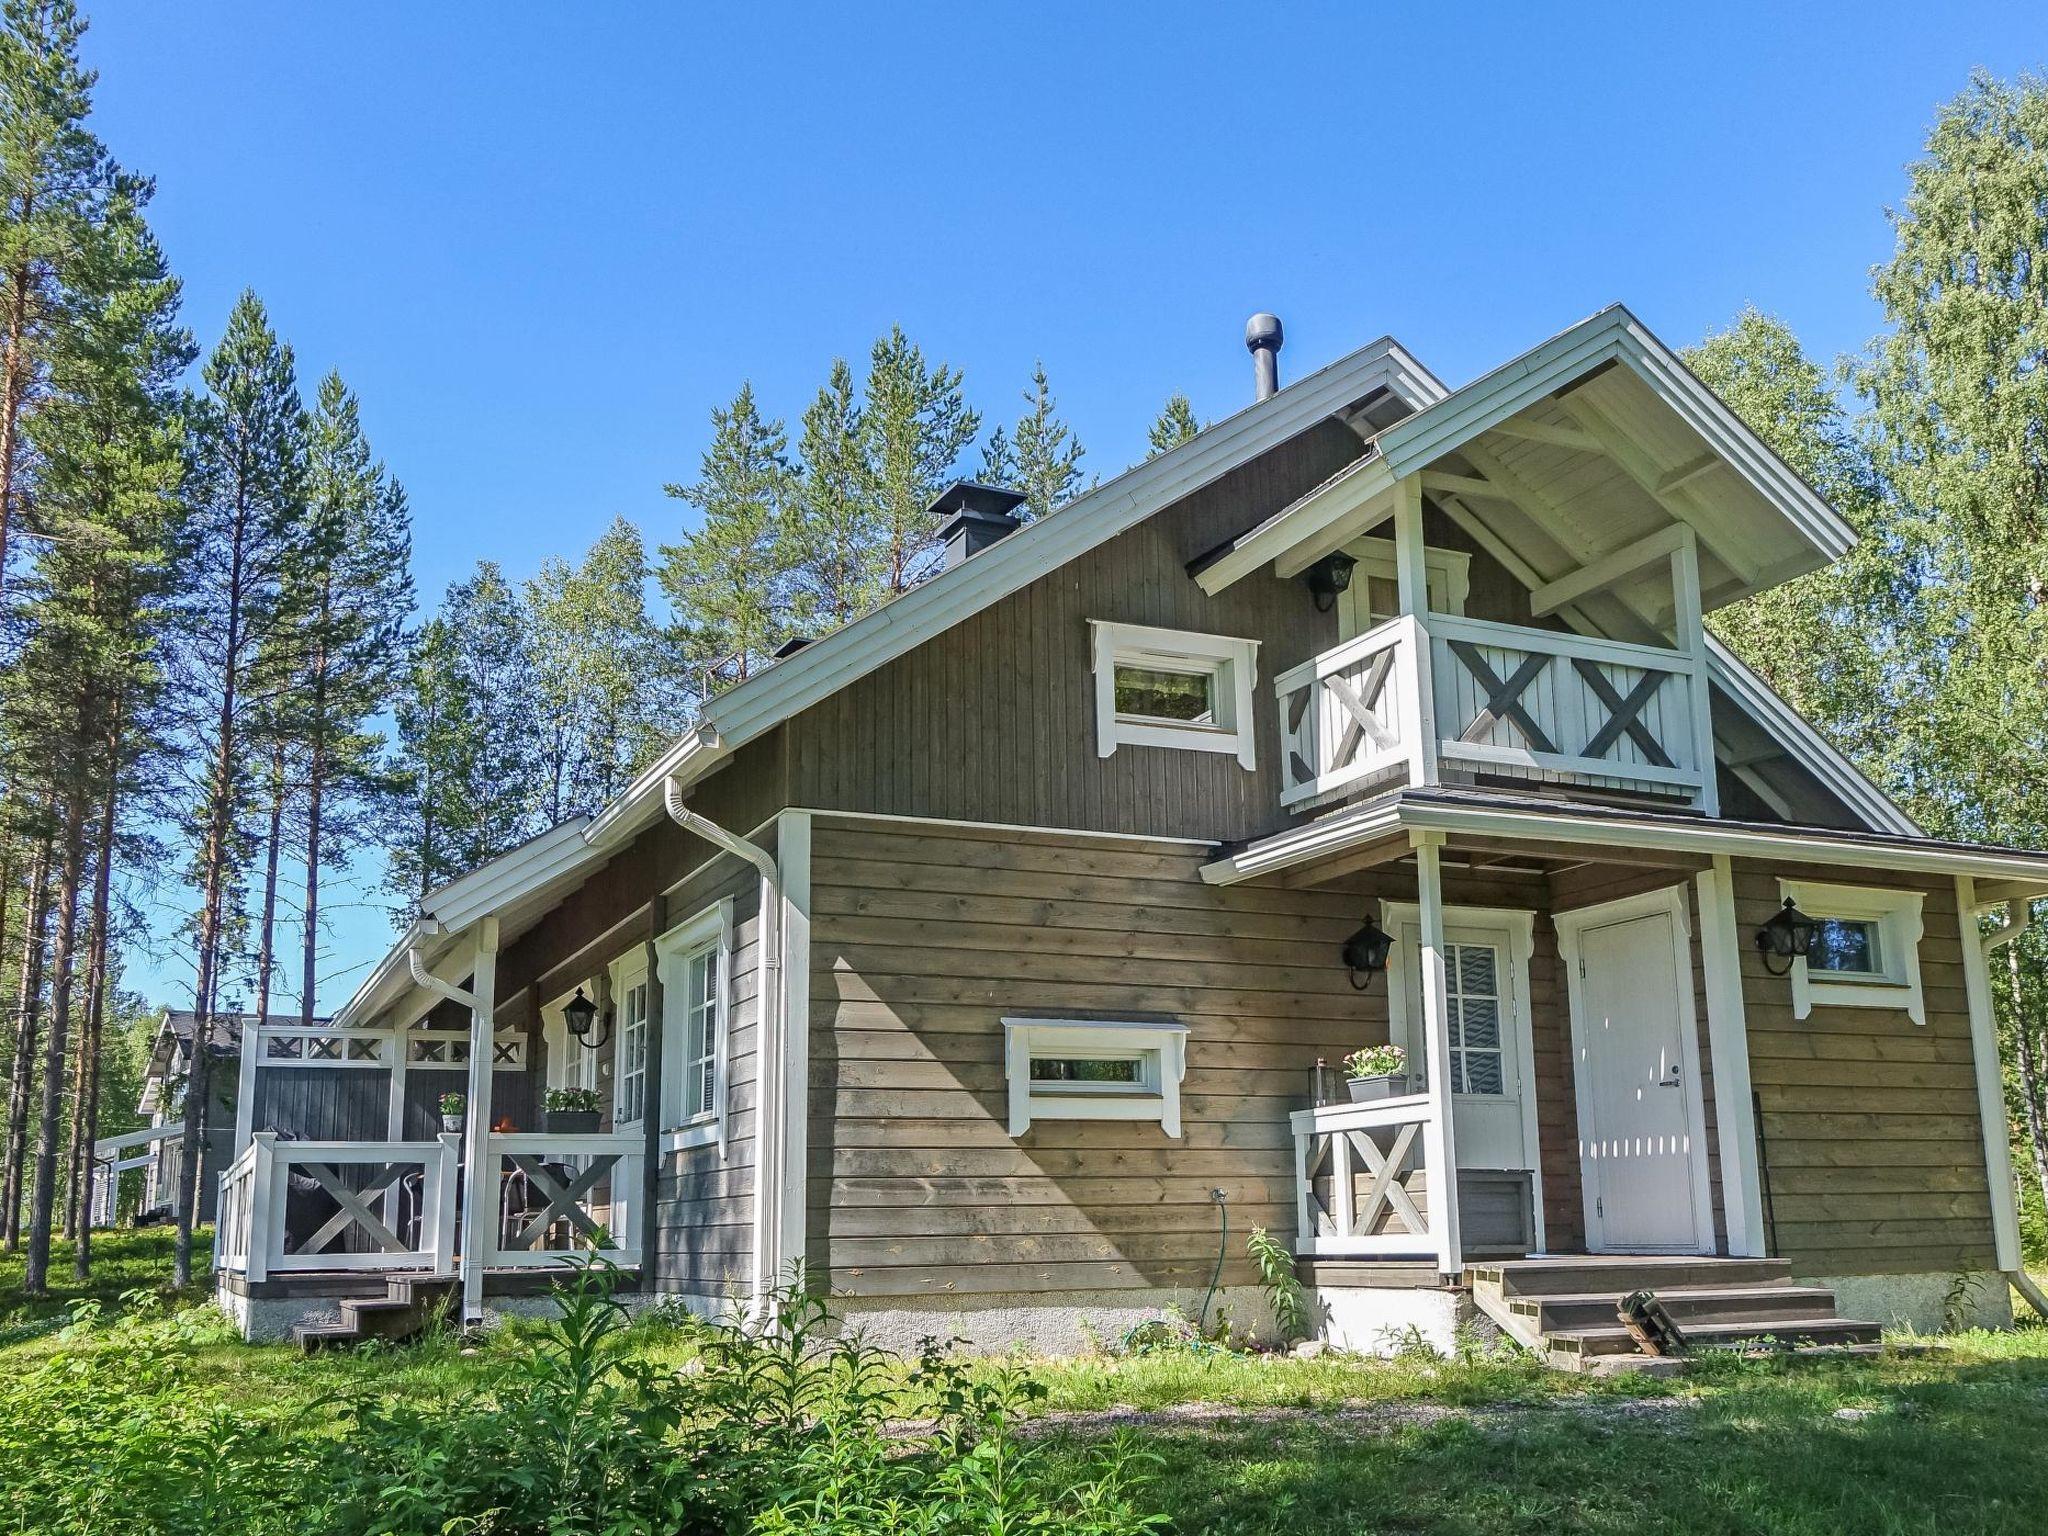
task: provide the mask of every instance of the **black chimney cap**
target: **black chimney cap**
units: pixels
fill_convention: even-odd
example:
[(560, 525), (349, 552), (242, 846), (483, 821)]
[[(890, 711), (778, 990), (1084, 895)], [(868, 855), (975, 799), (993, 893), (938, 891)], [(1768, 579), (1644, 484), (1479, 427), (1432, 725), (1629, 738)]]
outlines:
[(984, 517), (1013, 517), (1016, 508), (1028, 499), (1025, 493), (972, 480), (961, 480), (952, 484), (939, 494), (928, 510), (933, 516), (949, 520), (965, 513)]
[(772, 652), (773, 659), (780, 660), (792, 656), (812, 643), (812, 637), (804, 635), (796, 635), (785, 641)]

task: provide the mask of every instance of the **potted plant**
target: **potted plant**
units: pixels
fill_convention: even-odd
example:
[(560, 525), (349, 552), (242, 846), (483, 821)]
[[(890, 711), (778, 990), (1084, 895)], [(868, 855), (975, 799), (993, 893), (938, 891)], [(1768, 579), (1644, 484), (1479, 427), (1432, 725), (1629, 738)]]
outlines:
[(594, 1089), (578, 1087), (560, 1087), (547, 1090), (544, 1100), (545, 1126), (550, 1134), (592, 1134), (599, 1130), (601, 1110), (598, 1096)]
[(1345, 1057), (1343, 1063), (1352, 1102), (1370, 1102), (1404, 1095), (1409, 1092), (1409, 1081), (1405, 1071), (1406, 1059), (1404, 1047), (1392, 1043), (1365, 1047)]
[(439, 1110), (443, 1131), (448, 1132), (460, 1132), (463, 1127), (466, 1104), (465, 1094), (450, 1091), (441, 1095), (439, 1099)]

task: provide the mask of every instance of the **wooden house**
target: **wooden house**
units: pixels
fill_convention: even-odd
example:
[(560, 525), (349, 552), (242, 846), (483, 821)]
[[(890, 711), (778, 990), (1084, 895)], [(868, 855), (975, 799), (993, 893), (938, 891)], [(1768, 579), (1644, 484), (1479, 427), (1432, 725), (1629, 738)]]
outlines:
[[(1243, 1235), (1260, 1225), (1295, 1252), (1326, 1337), (1363, 1348), (1413, 1326), (1442, 1339), (1468, 1306), (1564, 1355), (1625, 1348), (1612, 1297), (1648, 1285), (1704, 1337), (1869, 1338), (1871, 1323), (1939, 1321), (1945, 1297), (2000, 1319), (2018, 1242), (1986, 958), (2048, 888), (2048, 854), (1931, 840), (1702, 626), (1709, 613), (1841, 558), (1855, 533), (1626, 309), (1610, 307), (1456, 390), (1387, 338), (1279, 389), (1269, 316), (1248, 334), (1262, 371), (1252, 405), (1025, 526), (1009, 493), (965, 483), (941, 499), (948, 558), (934, 579), (732, 687), (617, 800), (443, 887), (326, 1029), (245, 1033), (236, 1157), (222, 1177), (221, 1291), (257, 1333), (402, 1274), (441, 1278), (480, 1317), (571, 1251), (603, 1251), (650, 1293), (761, 1313), (795, 1270), (876, 1333), (1067, 1348), (1172, 1306), (1253, 1323), (1264, 1307)], [(249, 1112), (273, 1071), (354, 1106), (309, 1140)], [(1388, 1041), (1406, 1048), (1406, 1082), (1347, 1086), (1342, 1058)], [(599, 1129), (550, 1131), (547, 1088), (595, 1089)], [(469, 1101), (461, 1131), (439, 1132), (422, 1091), (459, 1082)]]

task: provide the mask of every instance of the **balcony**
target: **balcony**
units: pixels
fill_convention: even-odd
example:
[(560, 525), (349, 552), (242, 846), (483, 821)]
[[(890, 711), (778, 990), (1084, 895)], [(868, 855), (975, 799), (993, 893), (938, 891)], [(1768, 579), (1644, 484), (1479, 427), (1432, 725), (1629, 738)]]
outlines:
[(1300, 810), (1369, 791), (1463, 781), (1480, 774), (1545, 784), (1648, 792), (1710, 807), (1712, 755), (1702, 659), (1693, 652), (1433, 614), (1398, 616), (1280, 675), (1275, 682), (1282, 740), (1283, 806)]

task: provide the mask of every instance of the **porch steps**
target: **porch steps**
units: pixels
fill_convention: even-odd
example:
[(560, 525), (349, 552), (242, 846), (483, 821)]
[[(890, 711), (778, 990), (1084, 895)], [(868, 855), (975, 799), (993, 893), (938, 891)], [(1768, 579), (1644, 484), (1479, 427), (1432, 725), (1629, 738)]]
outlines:
[(1830, 1290), (1794, 1284), (1786, 1260), (1630, 1257), (1578, 1259), (1536, 1259), (1470, 1266), (1465, 1273), (1476, 1305), (1508, 1333), (1557, 1368), (1571, 1370), (1629, 1369), (1649, 1360), (1617, 1315), (1620, 1299), (1636, 1289), (1653, 1291), (1696, 1348), (1778, 1347), (1796, 1351), (1875, 1347), (1881, 1335), (1877, 1324), (1840, 1318)]
[(337, 1322), (296, 1325), (291, 1336), (304, 1355), (374, 1339), (401, 1343), (417, 1337), (444, 1316), (458, 1283), (447, 1278), (391, 1278), (382, 1297), (342, 1298), (337, 1305), (341, 1316)]

